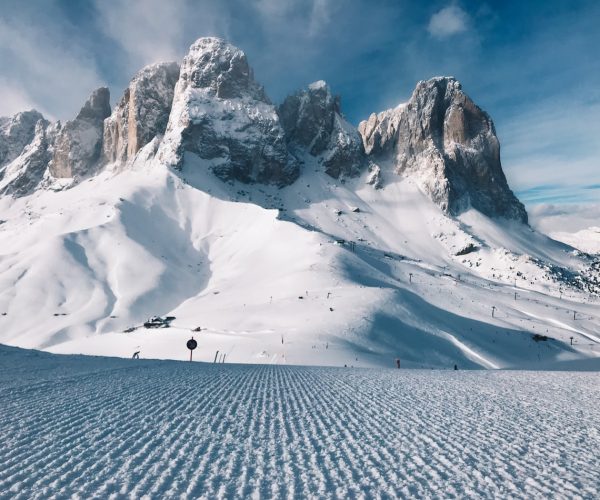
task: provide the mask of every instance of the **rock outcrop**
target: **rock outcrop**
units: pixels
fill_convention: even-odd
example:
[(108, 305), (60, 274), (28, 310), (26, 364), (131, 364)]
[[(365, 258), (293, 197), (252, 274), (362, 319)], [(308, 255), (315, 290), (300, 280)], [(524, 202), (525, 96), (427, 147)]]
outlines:
[(21, 154), (26, 146), (32, 141), (35, 135), (37, 123), (41, 120), (47, 123), (39, 111), (31, 110), (18, 113), (12, 117), (0, 117), (0, 169), (4, 166), (11, 162)]
[(42, 183), (52, 156), (54, 142), (60, 129), (60, 122), (50, 124), (44, 119), (39, 119), (36, 125), (33, 139), (23, 150), (21, 154), (6, 167), (5, 174), (0, 182), (0, 193), (13, 195), (18, 197), (30, 194), (36, 190)]
[(344, 176), (352, 177), (359, 175), (365, 162), (365, 157), (361, 138), (356, 129), (343, 118), (340, 107), (340, 100), (338, 96), (332, 96), (330, 89), (324, 81), (319, 81), (312, 84), (306, 89), (287, 97), (277, 110), (285, 132), (288, 146), (295, 155), (300, 156), (305, 151), (317, 158), (324, 168), (326, 173), (332, 177), (337, 178)]
[(153, 64), (145, 67), (133, 78), (120, 101), (113, 111), (110, 117), (105, 120), (103, 138), (103, 157), (108, 162), (125, 163), (134, 158), (137, 152), (155, 137), (164, 134), (168, 123), (173, 98), (174, 90), (179, 74), (179, 65), (174, 62)]
[(498, 216), (527, 223), (527, 214), (524, 207), (509, 189), (500, 161), (500, 147), (491, 118), (475, 104), (463, 91), (459, 82), (449, 77), (439, 77), (426, 81), (419, 82), (408, 103), (371, 117), (359, 125), (365, 150), (375, 161), (392, 161), (398, 173), (412, 177), (437, 205), (448, 213), (457, 215), (470, 206), (489, 216)]
[(266, 96), (262, 87), (255, 81), (244, 52), (218, 38), (201, 38), (194, 43), (183, 61), (175, 90), (170, 118), (158, 155), (159, 160), (176, 169), (183, 168), (185, 156), (191, 154), (201, 160), (192, 168), (208, 168), (221, 179), (227, 181), (235, 180), (247, 183), (255, 182), (283, 186), (292, 183), (299, 175), (298, 161), (287, 151), (285, 135), (275, 108)]
[(94, 91), (84, 105), (75, 119), (67, 122), (61, 130), (55, 142), (53, 156), (49, 166), (50, 174), (56, 178), (80, 178), (92, 173), (100, 157), (102, 149), (103, 127), (103, 122), (110, 114), (110, 94), (107, 88), (103, 87)]

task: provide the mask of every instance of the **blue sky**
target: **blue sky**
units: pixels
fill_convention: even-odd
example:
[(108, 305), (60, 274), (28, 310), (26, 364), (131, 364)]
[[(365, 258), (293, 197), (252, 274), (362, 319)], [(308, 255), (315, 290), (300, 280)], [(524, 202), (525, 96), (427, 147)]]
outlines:
[(180, 60), (196, 37), (212, 35), (223, 36), (246, 51), (256, 76), (276, 103), (287, 94), (317, 79), (325, 79), (341, 97), (344, 112), (353, 123), (408, 99), (417, 81), (441, 74), (457, 76), (466, 92), (493, 117), (501, 141), (503, 163), (510, 185), (527, 204), (600, 202), (600, 1), (479, 1), (275, 0), (87, 0), (3, 0), (0, 15), (0, 116), (35, 106), (52, 118), (67, 119), (73, 117), (93, 87), (109, 85), (113, 102), (119, 99), (131, 76), (143, 65), (162, 60)]

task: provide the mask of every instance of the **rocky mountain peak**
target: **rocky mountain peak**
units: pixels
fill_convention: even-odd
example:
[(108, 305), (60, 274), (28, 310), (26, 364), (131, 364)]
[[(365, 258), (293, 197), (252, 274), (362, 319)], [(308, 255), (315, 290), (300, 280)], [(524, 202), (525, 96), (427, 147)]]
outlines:
[(132, 159), (141, 148), (147, 144), (155, 137), (164, 134), (168, 121), (174, 93), (174, 89), (179, 75), (179, 66), (175, 61), (148, 65), (137, 73), (131, 81), (123, 96), (109, 118), (104, 121), (103, 146), (104, 158), (109, 162), (125, 162)]
[(332, 95), (329, 86), (321, 80), (310, 84), (307, 88), (287, 97), (277, 110), (286, 134), (286, 139), (293, 152), (300, 155), (303, 150), (318, 158), (324, 166), (326, 173), (335, 178), (342, 176), (353, 176), (358, 174), (364, 162), (364, 154), (360, 134), (342, 117), (340, 98)]
[(243, 51), (220, 38), (211, 37), (197, 39), (192, 45), (182, 64), (181, 73), (183, 82), (193, 88), (201, 88), (210, 89), (219, 98), (226, 99), (239, 98), (249, 94), (254, 98), (260, 100), (267, 100), (262, 87), (255, 82), (252, 70)]
[(322, 80), (309, 85), (307, 89), (299, 91), (287, 97), (277, 110), (285, 131), (288, 142), (305, 148), (314, 156), (318, 155), (326, 149), (334, 126), (335, 115), (339, 113), (339, 98), (333, 97), (327, 84)]
[(102, 147), (103, 125), (104, 120), (110, 115), (110, 94), (107, 88), (103, 87), (94, 91), (83, 106), (75, 119), (67, 122), (58, 134), (55, 140), (52, 159), (49, 165), (50, 174), (56, 178), (80, 178), (90, 174), (99, 160)]
[(414, 178), (418, 185), (446, 212), (457, 215), (471, 206), (489, 216), (499, 216), (527, 223), (527, 215), (525, 209), (509, 188), (500, 163), (500, 147), (491, 118), (472, 101), (462, 90), (461, 84), (453, 77), (438, 77), (419, 82), (408, 102), (393, 109), (371, 116), (359, 126), (365, 149), (375, 161), (391, 161), (397, 173)]
[(94, 90), (81, 109), (75, 119), (77, 121), (86, 121), (93, 124), (102, 123), (110, 114), (110, 93), (108, 87), (101, 87), (95, 90)]
[(40, 187), (47, 171), (48, 164), (51, 158), (53, 143), (60, 128), (60, 122), (50, 123), (44, 119), (39, 119), (35, 125), (33, 138), (24, 148), (20, 155), (5, 167), (0, 183), (0, 193), (16, 196), (24, 196), (30, 194)]
[(20, 155), (26, 145), (32, 141), (35, 135), (35, 129), (37, 124), (40, 120), (45, 121), (44, 117), (37, 110), (31, 110), (18, 113), (11, 117), (0, 117), (0, 167), (10, 162)]
[(255, 182), (282, 186), (292, 183), (299, 175), (298, 162), (289, 153), (286, 146), (285, 135), (275, 108), (266, 97), (262, 89), (255, 81), (245, 55), (241, 50), (218, 38), (201, 38), (192, 45), (182, 64), (178, 82), (175, 88), (172, 108), (166, 132), (158, 152), (159, 160), (174, 168), (183, 169), (186, 155), (192, 154), (200, 160), (201, 168), (207, 168), (224, 181)]

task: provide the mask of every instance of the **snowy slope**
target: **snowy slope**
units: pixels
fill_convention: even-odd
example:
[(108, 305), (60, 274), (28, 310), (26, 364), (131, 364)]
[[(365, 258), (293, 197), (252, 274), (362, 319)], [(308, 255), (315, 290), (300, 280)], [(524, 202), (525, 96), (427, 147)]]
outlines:
[[(600, 332), (597, 298), (555, 278), (552, 266), (571, 269), (574, 273), (588, 265), (570, 249), (520, 224), (495, 222), (472, 210), (457, 219), (446, 216), (407, 179), (390, 177), (382, 191), (365, 184), (365, 176), (341, 183), (305, 163), (302, 179), (284, 189), (221, 182), (199, 164), (203, 161), (190, 156), (179, 176), (155, 161), (139, 162), (134, 169), (115, 174), (107, 172), (62, 192), (39, 191), (25, 198), (0, 198), (0, 210), (5, 221), (0, 227), (0, 312), (0, 341), (15, 346), (43, 348), (55, 352), (129, 356), (138, 349), (143, 357), (186, 359), (185, 341), (193, 334), (201, 342), (196, 358), (212, 361), (217, 350), (233, 362), (371, 366), (389, 366), (399, 357), (405, 366), (460, 367), (529, 367), (598, 355)], [(140, 326), (150, 315), (175, 315), (170, 329), (146, 329)], [(454, 255), (472, 244), (479, 250), (459, 256)], [(537, 342), (531, 338), (536, 333), (547, 335), (550, 340)]]
[(18, 499), (57, 498), (364, 498), (598, 498), (600, 491), (597, 452), (600, 441), (597, 424), (600, 418), (598, 373), (537, 372), (485, 372), (322, 368), (139, 361), (97, 357), (61, 356), (0, 346), (0, 493), (0, 497)]

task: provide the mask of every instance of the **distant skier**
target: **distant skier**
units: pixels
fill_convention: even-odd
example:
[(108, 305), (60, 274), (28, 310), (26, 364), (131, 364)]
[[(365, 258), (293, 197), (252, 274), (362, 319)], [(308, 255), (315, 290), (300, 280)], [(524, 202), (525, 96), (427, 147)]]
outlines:
[(454, 366), (454, 370), (458, 370), (458, 367), (456, 363)]
[(398, 358), (395, 359), (398, 370), (400, 367), (400, 359)]
[(136, 353), (135, 351), (132, 357), (132, 359), (140, 359), (139, 356), (140, 351), (136, 351)]

